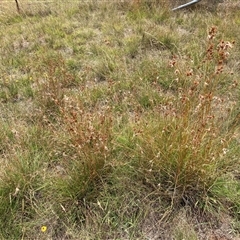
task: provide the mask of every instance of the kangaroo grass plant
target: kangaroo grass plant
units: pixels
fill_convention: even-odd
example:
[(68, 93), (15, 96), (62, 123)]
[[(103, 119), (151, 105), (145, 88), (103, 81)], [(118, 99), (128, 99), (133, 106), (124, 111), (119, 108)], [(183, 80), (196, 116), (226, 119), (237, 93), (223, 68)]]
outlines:
[(65, 99), (65, 106), (62, 110), (63, 121), (64, 127), (63, 131), (68, 137), (69, 141), (68, 150), (70, 158), (66, 166), (66, 172), (67, 174), (62, 183), (64, 187), (62, 194), (67, 196), (74, 201), (82, 199), (91, 190), (89, 190), (96, 181), (100, 181), (105, 169), (105, 166), (109, 164), (112, 135), (112, 127), (111, 112), (107, 109), (95, 113), (86, 111), (76, 99)]
[(153, 113), (144, 118), (141, 127), (145, 125), (138, 137), (139, 141), (137, 149), (137, 158), (140, 169), (144, 174), (148, 182), (165, 195), (172, 202), (173, 206), (180, 204), (188, 205), (195, 207), (199, 205), (204, 208), (205, 202), (218, 178), (223, 176), (225, 171), (231, 166), (231, 160), (226, 157), (230, 145), (233, 140), (233, 132), (225, 125), (226, 117), (226, 111), (222, 105), (226, 104), (224, 97), (218, 95), (218, 90), (221, 79), (224, 74), (224, 67), (233, 44), (227, 41), (215, 39), (217, 31), (216, 27), (212, 27), (209, 32), (206, 52), (202, 57), (202, 61), (198, 67), (192, 68), (190, 64), (179, 66), (177, 56), (170, 61), (170, 67), (174, 69), (176, 76), (176, 95), (172, 97), (167, 104), (162, 106)]

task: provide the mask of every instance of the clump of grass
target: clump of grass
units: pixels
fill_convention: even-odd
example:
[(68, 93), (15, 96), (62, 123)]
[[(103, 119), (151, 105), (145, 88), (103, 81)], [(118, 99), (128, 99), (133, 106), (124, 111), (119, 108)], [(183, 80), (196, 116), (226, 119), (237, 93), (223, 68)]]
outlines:
[[(11, 236), (16, 238), (21, 234), (23, 226), (28, 220), (32, 218), (35, 213), (34, 209), (32, 208), (35, 203), (36, 199), (35, 200), (36, 194), (41, 187), (40, 182), (36, 173), (36, 169), (32, 170), (32, 164), (28, 164), (32, 159), (25, 160), (23, 155), (18, 157), (9, 167), (5, 169), (5, 174), (1, 178), (1, 193), (0, 191), (1, 207), (0, 209), (1, 213), (1, 223), (0, 221), (2, 231), (1, 233), (5, 239)], [(8, 228), (4, 228), (7, 224)], [(10, 230), (10, 225), (11, 227), (11, 233)], [(27, 165), (31, 165), (30, 167)]]
[(222, 119), (224, 107), (220, 108), (221, 112), (218, 111), (220, 105), (224, 103), (224, 99), (218, 95), (219, 80), (224, 72), (224, 64), (227, 60), (232, 43), (221, 40), (219, 43), (216, 39), (216, 27), (212, 27), (209, 32), (206, 53), (203, 57), (201, 66), (197, 67), (188, 66), (179, 66), (177, 58), (174, 57), (169, 65), (175, 69), (177, 86), (177, 93), (176, 97), (172, 97), (171, 102), (161, 107), (157, 113), (148, 115), (147, 119), (142, 122), (141, 126), (145, 125), (142, 131), (139, 135), (138, 154), (135, 152), (136, 157), (140, 166), (140, 171), (143, 171), (148, 182), (161, 192), (171, 201), (173, 205), (177, 204), (190, 205), (194, 207), (202, 204), (210, 192), (212, 187), (217, 179), (224, 174), (227, 168), (231, 165), (231, 161), (225, 157), (233, 136), (232, 132), (224, 127), (225, 119), (230, 117), (227, 113)]
[(33, 90), (31, 86), (32, 82), (31, 81), (32, 78), (29, 76), (24, 77), (19, 79), (2, 79), (2, 81), (0, 85), (1, 86), (0, 97), (0, 101), (4, 103), (11, 102), (16, 102), (21, 100), (24, 98), (32, 98), (33, 96)]
[(37, 76), (37, 105), (39, 105), (44, 116), (50, 119), (54, 119), (59, 113), (61, 107), (63, 107), (64, 90), (71, 87), (75, 84), (76, 80), (75, 76), (70, 73), (67, 68), (67, 64), (60, 54), (54, 55), (47, 56), (43, 61), (43, 66), (39, 66), (38, 70), (42, 73), (41, 76)]
[[(28, 231), (28, 224), (34, 219), (36, 215), (43, 210), (39, 208), (40, 203), (45, 196), (43, 189), (48, 185), (48, 181), (46, 181), (44, 171), (45, 164), (48, 160), (45, 147), (46, 143), (45, 135), (40, 133), (42, 132), (38, 129), (34, 128), (29, 130), (25, 135), (18, 138), (14, 145), (14, 149), (11, 149), (9, 143), (9, 149), (12, 150), (5, 153), (5, 160), (2, 164), (0, 179), (0, 203), (1, 201), (0, 211), (1, 215), (0, 222), (1, 231), (0, 236), (5, 239), (11, 238), (12, 239), (19, 238), (19, 236), (24, 236), (26, 230)], [(13, 148), (13, 140), (11, 145)], [(28, 139), (26, 137), (28, 133)]]
[[(55, 174), (54, 181), (55, 183), (53, 187), (56, 194), (55, 196), (65, 209), (70, 212), (86, 200), (91, 202), (95, 199), (99, 192), (99, 188), (102, 180), (109, 169), (110, 163), (109, 159), (111, 155), (112, 127), (112, 116), (111, 112), (108, 108), (97, 112), (88, 111), (78, 99), (65, 98), (65, 105), (61, 108), (62, 130), (55, 134), (61, 138), (55, 141), (63, 145), (62, 153), (66, 155), (62, 161), (57, 162), (64, 170), (63, 174)], [(64, 135), (65, 142), (61, 143), (62, 135)], [(80, 221), (84, 216), (75, 217)]]

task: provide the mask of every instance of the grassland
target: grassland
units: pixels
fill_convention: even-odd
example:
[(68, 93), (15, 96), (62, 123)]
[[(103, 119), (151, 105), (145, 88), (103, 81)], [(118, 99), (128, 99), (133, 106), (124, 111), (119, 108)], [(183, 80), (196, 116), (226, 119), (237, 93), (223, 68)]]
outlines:
[(206, 9), (204, 4), (193, 9), (175, 12), (170, 11), (175, 2), (158, 0), (135, 4), (128, 2), (76, 2), (58, 1), (50, 3), (33, 3), (21, 2), (19, 15), (13, 1), (0, 3), (2, 7), (0, 14), (0, 174), (0, 239), (172, 239), (177, 240), (190, 239), (240, 239), (240, 147), (240, 86), (240, 37), (238, 29), (240, 22), (240, 10), (238, 1), (226, 1), (217, 8)]

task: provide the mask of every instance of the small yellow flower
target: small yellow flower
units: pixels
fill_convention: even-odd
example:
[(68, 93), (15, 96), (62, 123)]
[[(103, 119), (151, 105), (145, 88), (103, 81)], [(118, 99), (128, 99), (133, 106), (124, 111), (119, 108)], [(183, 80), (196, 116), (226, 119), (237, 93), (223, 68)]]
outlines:
[(47, 228), (46, 226), (42, 226), (41, 228), (41, 232), (46, 232)]

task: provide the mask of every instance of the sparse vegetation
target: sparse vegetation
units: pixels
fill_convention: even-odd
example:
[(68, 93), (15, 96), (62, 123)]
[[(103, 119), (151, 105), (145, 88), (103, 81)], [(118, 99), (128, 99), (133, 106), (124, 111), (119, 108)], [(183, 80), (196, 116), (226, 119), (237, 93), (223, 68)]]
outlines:
[(186, 239), (240, 239), (240, 203), (239, 161), (240, 157), (240, 105), (239, 96), (240, 62), (239, 58), (240, 38), (235, 26), (240, 22), (240, 6), (232, 0), (234, 8), (231, 12), (231, 3), (227, 1), (217, 9), (198, 8), (174, 13), (170, 11), (171, 1), (145, 1), (137, 3), (123, 2), (61, 2), (30, 4), (21, 1), (21, 13), (13, 12), (15, 2), (4, 3), (4, 11), (0, 13), (0, 114), (0, 239)]

